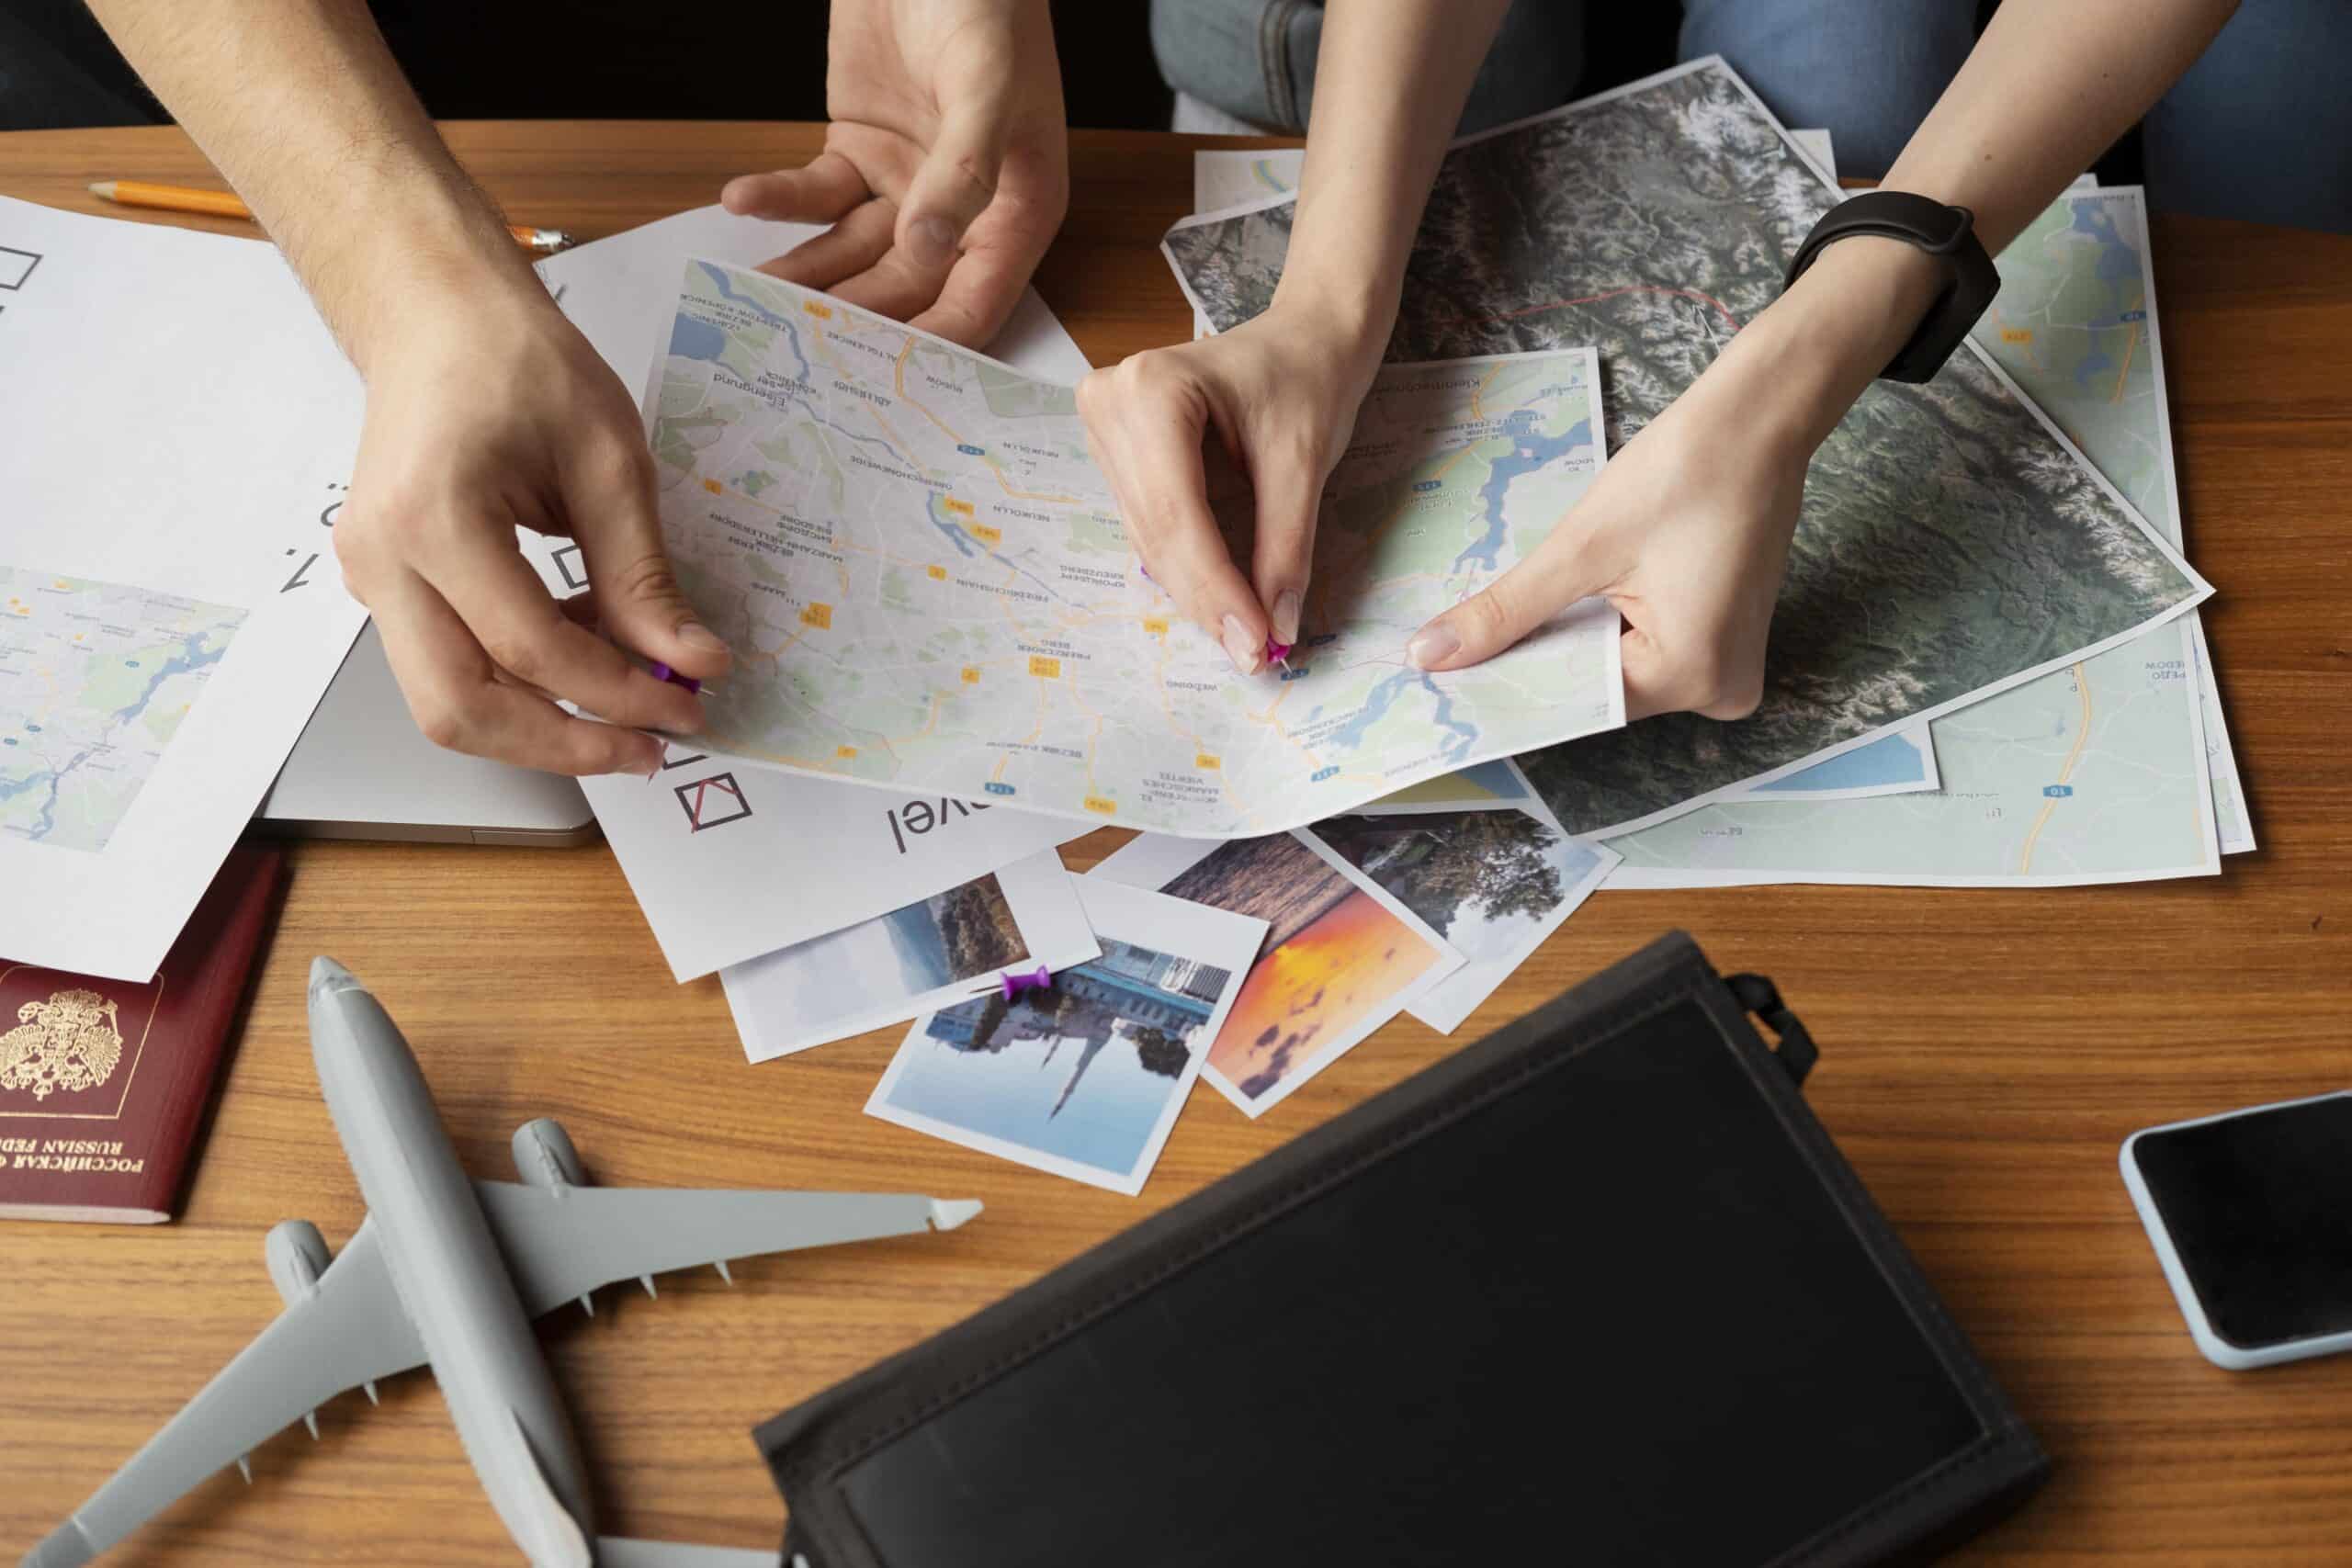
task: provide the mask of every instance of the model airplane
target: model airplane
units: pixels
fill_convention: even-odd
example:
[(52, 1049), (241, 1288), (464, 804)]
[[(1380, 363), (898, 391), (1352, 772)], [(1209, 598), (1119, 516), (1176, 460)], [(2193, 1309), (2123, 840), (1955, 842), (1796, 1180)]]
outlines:
[(521, 1184), (469, 1179), (461, 1169), (416, 1060), (386, 1011), (346, 969), (320, 956), (309, 976), (309, 1021), (320, 1085), (369, 1213), (333, 1263), (318, 1230), (305, 1221), (285, 1221), (267, 1234), (265, 1258), (288, 1308), (74, 1514), (23, 1559), (25, 1568), (74, 1568), (115, 1544), (179, 1496), (232, 1461), (250, 1475), (248, 1450), (300, 1418), (317, 1435), (314, 1408), (343, 1393), (421, 1364), (433, 1369), (469, 1460), (502, 1521), (537, 1568), (775, 1568), (776, 1553), (596, 1539), (584, 1461), (529, 1320), (608, 1283), (638, 1278), (650, 1294), (654, 1273), (751, 1256), (959, 1226), (982, 1205), (912, 1195), (598, 1189), (587, 1186), (571, 1140), (552, 1120), (527, 1122), (513, 1139)]

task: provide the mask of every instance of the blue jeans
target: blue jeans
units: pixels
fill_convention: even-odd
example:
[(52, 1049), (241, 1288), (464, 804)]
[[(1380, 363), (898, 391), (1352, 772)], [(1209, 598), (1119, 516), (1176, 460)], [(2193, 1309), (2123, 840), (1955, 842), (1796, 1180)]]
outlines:
[[(2352, 233), (2352, 5), (2344, 0), (2245, 0), (2206, 53), (2144, 118), (2142, 147), (2150, 203), (2155, 209)], [(1889, 166), (1973, 46), (1976, 0), (1684, 0), (1679, 51), (1684, 59), (1720, 52), (1785, 124), (1830, 129), (1841, 173), (1874, 178)], [(1296, 130), (1306, 123), (1322, 13), (1315, 0), (1152, 0), (1153, 43), (1163, 73), (1175, 88), (1255, 123)], [(1579, 0), (1516, 0), (1475, 86), (1461, 128), (1471, 131), (1553, 107), (1575, 93), (1582, 66)]]

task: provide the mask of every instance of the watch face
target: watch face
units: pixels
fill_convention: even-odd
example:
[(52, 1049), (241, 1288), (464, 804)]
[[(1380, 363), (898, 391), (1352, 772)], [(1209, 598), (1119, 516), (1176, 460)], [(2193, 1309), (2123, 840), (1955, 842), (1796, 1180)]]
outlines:
[(2141, 1134), (2133, 1143), (2133, 1158), (2210, 1326), (2222, 1340), (2244, 1350), (2352, 1331), (2352, 1095), (2334, 1095)]

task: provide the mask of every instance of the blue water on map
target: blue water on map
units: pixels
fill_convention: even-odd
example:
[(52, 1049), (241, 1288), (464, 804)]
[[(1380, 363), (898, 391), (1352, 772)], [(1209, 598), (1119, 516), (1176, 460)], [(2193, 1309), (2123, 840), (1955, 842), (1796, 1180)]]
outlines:
[(707, 361), (716, 361), (721, 357), (727, 345), (727, 339), (723, 331), (716, 326), (682, 313), (674, 319), (669, 350), (670, 355)]
[(1486, 531), (1455, 558), (1456, 570), (1474, 561), (1491, 570), (1498, 569), (1498, 555), (1504, 539), (1504, 502), (1510, 484), (1520, 476), (1538, 470), (1578, 446), (1591, 445), (1590, 421), (1580, 421), (1558, 437), (1548, 436), (1532, 428), (1535, 417), (1532, 411), (1516, 411), (1506, 423), (1506, 432), (1515, 443), (1513, 452), (1490, 463), (1490, 477), (1479, 492), (1485, 513)]
[(1476, 728), (1453, 719), (1452, 694), (1441, 690), (1430, 676), (1419, 671), (1406, 669), (1377, 682), (1354, 717), (1329, 737), (1333, 745), (1360, 746), (1370, 727), (1378, 721), (1404, 691), (1418, 686), (1438, 700), (1430, 721), (1436, 728), (1452, 731), (1454, 738), (1447, 748), (1450, 759), (1463, 756), (1479, 737)]
[(1918, 783), (1926, 777), (1925, 760), (1921, 752), (1899, 734), (1892, 734), (1787, 776), (1755, 787), (1760, 793), (1858, 788)]
[(724, 299), (751, 311), (782, 333), (798, 366), (796, 378), (805, 382), (810, 378), (810, 367), (801, 348), (796, 322), (776, 314), (757, 299), (736, 292), (725, 269), (708, 262), (697, 263), (710, 278)]

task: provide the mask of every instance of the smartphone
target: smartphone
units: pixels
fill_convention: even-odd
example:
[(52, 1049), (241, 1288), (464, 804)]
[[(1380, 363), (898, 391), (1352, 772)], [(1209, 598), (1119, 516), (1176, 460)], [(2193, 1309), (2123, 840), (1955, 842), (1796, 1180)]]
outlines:
[(2120, 1161), (2124, 1179), (2198, 1348), (2217, 1365), (2238, 1371), (2352, 1348), (2352, 1090), (2255, 1107), (2145, 1129), (2124, 1141)]

